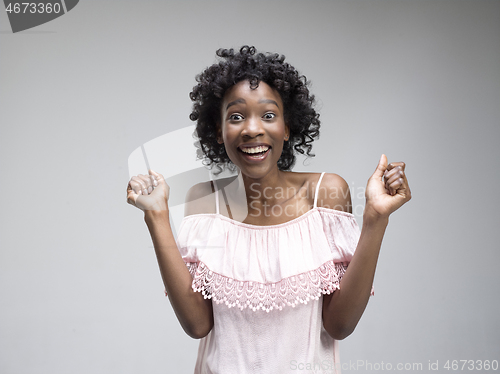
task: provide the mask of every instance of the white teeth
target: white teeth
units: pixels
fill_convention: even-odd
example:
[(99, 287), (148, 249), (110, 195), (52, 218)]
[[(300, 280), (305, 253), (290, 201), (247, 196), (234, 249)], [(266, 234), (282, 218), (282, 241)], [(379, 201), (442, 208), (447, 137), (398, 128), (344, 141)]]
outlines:
[(268, 150), (269, 148), (269, 146), (257, 146), (259, 147), (247, 148), (239, 148), (245, 153), (251, 153), (249, 154), (264, 152)]

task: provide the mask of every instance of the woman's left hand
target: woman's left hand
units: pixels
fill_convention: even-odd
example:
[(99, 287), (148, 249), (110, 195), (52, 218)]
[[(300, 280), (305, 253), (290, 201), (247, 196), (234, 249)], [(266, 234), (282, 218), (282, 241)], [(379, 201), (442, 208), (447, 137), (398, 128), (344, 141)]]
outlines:
[(366, 201), (364, 216), (369, 219), (371, 218), (375, 219), (380, 218), (388, 219), (389, 215), (411, 199), (411, 194), (405, 172), (405, 162), (395, 162), (387, 165), (387, 157), (383, 154), (375, 171), (368, 181), (365, 193)]

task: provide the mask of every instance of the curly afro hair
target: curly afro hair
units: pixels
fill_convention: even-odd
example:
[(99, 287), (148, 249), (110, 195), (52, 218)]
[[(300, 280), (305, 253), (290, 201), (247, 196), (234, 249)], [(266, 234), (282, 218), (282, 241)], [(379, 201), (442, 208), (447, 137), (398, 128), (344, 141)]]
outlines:
[(248, 80), (252, 89), (258, 88), (259, 82), (264, 82), (279, 92), (284, 105), (284, 119), (290, 131), (289, 140), (284, 142), (283, 150), (278, 163), (279, 170), (290, 170), (296, 161), (295, 151), (310, 156), (315, 156), (311, 152), (313, 139), (318, 137), (320, 124), (319, 115), (313, 108), (314, 96), (309, 93), (308, 82), (305, 76), (299, 74), (295, 68), (285, 61), (284, 55), (256, 53), (255, 47), (243, 46), (237, 53), (232, 49), (219, 49), (216, 53), (219, 58), (219, 62), (209, 67), (196, 77), (197, 84), (189, 95), (194, 104), (190, 119), (197, 122), (194, 136), (198, 138), (198, 158), (204, 159), (205, 165), (211, 166), (215, 165), (220, 172), (226, 167), (234, 171), (234, 166), (226, 153), (225, 146), (217, 142), (217, 124), (220, 120), (220, 110), (225, 92), (231, 87), (241, 81)]

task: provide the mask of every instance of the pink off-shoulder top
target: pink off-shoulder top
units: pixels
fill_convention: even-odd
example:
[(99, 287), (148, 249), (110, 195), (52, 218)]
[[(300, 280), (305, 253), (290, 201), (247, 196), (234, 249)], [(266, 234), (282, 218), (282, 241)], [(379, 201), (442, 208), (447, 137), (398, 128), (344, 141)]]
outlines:
[(177, 242), (182, 256), (193, 277), (192, 288), (213, 301), (214, 326), (209, 334), (201, 340), (194, 374), (269, 374), (306, 372), (325, 373), (339, 373), (338, 344), (324, 329), (322, 321), (322, 296), (333, 292), (339, 288), (340, 281), (352, 257), (359, 238), (359, 228), (353, 214), (317, 206), (317, 193), (324, 174), (322, 172), (316, 188), (313, 208), (304, 214), (288, 222), (270, 226), (256, 226), (236, 221), (219, 214), (218, 188), (215, 193), (217, 210), (215, 214), (195, 214), (184, 218), (179, 229)]

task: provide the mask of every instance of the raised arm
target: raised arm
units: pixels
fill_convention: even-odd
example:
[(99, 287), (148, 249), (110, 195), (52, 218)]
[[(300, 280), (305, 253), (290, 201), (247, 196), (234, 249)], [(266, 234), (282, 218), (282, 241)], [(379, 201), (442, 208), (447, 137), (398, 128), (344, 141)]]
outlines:
[[(354, 255), (340, 283), (340, 289), (329, 295), (325, 295), (323, 303), (323, 324), (327, 332), (335, 339), (343, 339), (353, 332), (365, 309), (370, 295), (380, 248), (390, 214), (412, 198), (405, 173), (405, 164), (401, 162), (388, 164), (386, 156), (382, 155), (376, 170), (368, 181), (365, 194), (366, 202), (363, 218), (363, 223), (360, 238)], [(348, 200), (336, 206), (350, 206), (350, 198), (349, 194), (344, 194)], [(349, 188), (343, 180), (344, 186), (340, 188)]]
[(193, 338), (201, 338), (207, 335), (213, 327), (212, 305), (210, 300), (206, 300), (200, 292), (194, 292), (191, 286), (192, 278), (180, 254), (170, 226), (168, 205), (169, 187), (161, 175), (150, 170), (149, 175), (140, 175), (131, 179), (127, 188), (127, 202), (144, 211), (144, 218), (151, 235), (164, 285), (175, 313), (181, 325), (186, 333)]

